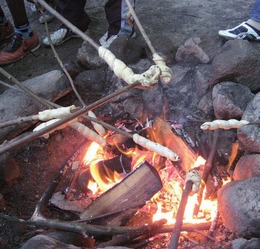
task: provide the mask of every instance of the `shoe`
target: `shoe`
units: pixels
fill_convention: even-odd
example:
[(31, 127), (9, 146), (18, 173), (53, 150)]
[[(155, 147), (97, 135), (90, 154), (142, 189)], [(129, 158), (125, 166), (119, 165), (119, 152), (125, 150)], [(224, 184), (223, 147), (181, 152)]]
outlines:
[[(62, 27), (50, 35), (51, 40), (54, 46), (56, 46), (60, 45), (66, 41), (72, 38), (79, 38), (79, 36), (71, 31), (71, 30), (66, 27)], [(50, 44), (47, 36), (45, 39), (44, 37), (43, 44), (46, 46), (50, 46)]]
[(37, 12), (38, 11), (36, 6), (35, 3), (31, 3), (30, 6), (31, 11), (33, 12)]
[(32, 36), (32, 37), (28, 39), (24, 39), (19, 35), (15, 33), (9, 46), (4, 49), (5, 50), (0, 51), (0, 65), (4, 65), (9, 64), (15, 62), (19, 60), (29, 53), (34, 51), (38, 49), (40, 46), (39, 40), (37, 34), (33, 31)]
[(12, 25), (9, 20), (8, 20), (6, 24), (2, 25), (0, 25), (0, 43), (5, 40), (9, 38), (13, 35), (14, 30)]
[(52, 22), (55, 18), (53, 15), (46, 11), (40, 16), (39, 21), (41, 24), (45, 24), (45, 19), (47, 23), (48, 23)]
[(260, 31), (259, 31), (252, 26), (245, 22), (244, 22), (239, 25), (233, 28), (234, 29), (221, 30), (217, 33), (222, 37), (223, 37), (227, 39), (238, 39), (253, 40), (257, 41), (260, 40)]
[(110, 35), (112, 36), (108, 37), (108, 32), (106, 32), (99, 40), (99, 41), (102, 47), (103, 46), (104, 48), (108, 48), (111, 44), (112, 42), (118, 38), (118, 35)]
[[(108, 36), (108, 32), (106, 32), (99, 40), (99, 41), (102, 47), (103, 46), (104, 48), (108, 48), (111, 45), (113, 41), (117, 39), (119, 37), (118, 35), (114, 35)], [(130, 38), (132, 38), (136, 37), (136, 33), (134, 31), (133, 34), (131, 34)]]

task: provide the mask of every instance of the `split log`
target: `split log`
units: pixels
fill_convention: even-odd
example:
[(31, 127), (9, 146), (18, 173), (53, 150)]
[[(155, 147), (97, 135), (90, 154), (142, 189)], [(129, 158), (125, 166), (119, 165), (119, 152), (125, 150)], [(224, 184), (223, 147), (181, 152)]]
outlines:
[(162, 188), (162, 183), (159, 174), (149, 163), (145, 162), (142, 164), (129, 174), (119, 183), (104, 193), (98, 198), (81, 213), (80, 218), (83, 220), (93, 219), (93, 217), (96, 217), (111, 213), (115, 214), (104, 219), (96, 220), (94, 224), (111, 225), (122, 225), (126, 224), (129, 220), (135, 214), (137, 210), (145, 205), (148, 200)]
[[(13, 89), (9, 89), (0, 95), (0, 110), (1, 108), (0, 118), (1, 122), (3, 122), (16, 119), (16, 118), (28, 116), (35, 114), (47, 108), (40, 104), (24, 93), (16, 86), (14, 86), (17, 90)], [(22, 83), (36, 94), (50, 101), (55, 101), (66, 95), (71, 91), (71, 87), (65, 75), (59, 70), (54, 70), (47, 73), (25, 81)], [(0, 130), (0, 144), (15, 137), (30, 127), (33, 123), (26, 122), (24, 123), (5, 127)]]
[(158, 117), (154, 120), (152, 128), (152, 135), (157, 143), (163, 145), (173, 151), (179, 156), (181, 160), (180, 165), (181, 163), (181, 168), (186, 172), (192, 168), (197, 158), (197, 156), (193, 150), (182, 140), (182, 138), (172, 132), (171, 126), (165, 121), (159, 117)]

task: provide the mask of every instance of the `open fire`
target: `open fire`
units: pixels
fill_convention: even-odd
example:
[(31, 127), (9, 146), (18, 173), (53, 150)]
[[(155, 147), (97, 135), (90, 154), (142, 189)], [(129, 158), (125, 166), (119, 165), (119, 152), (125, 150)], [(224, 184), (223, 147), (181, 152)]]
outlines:
[[(92, 142), (85, 153), (83, 160), (84, 168), (89, 168), (90, 176), (86, 184), (86, 188), (89, 192), (89, 195), (96, 198), (121, 181), (130, 172), (134, 171), (141, 163), (145, 161), (152, 165), (157, 170), (163, 185), (162, 189), (151, 198), (139, 211), (148, 213), (153, 215), (152, 221), (155, 222), (166, 218), (168, 225), (175, 223), (175, 218), (179, 205), (184, 185), (184, 180), (178, 168), (174, 167), (170, 160), (164, 160), (157, 154), (153, 152), (141, 149), (136, 146), (133, 148), (125, 148), (121, 145), (117, 147), (121, 154), (116, 156), (106, 151), (101, 146), (94, 142)], [(184, 215), (184, 222), (193, 223), (212, 221), (214, 218), (217, 211), (217, 199), (205, 199), (206, 188), (204, 188), (202, 201), (200, 205), (200, 211), (195, 218), (194, 211), (195, 205), (198, 204), (198, 194), (194, 194), (189, 196)], [(193, 165), (190, 165), (190, 169), (195, 168), (201, 171), (206, 162), (204, 158), (198, 155)], [(183, 151), (184, 155), (190, 151)]]

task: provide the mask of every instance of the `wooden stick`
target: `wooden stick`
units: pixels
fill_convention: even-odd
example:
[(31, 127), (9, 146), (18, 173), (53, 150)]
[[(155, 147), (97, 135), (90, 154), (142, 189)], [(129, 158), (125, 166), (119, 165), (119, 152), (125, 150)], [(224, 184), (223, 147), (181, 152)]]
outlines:
[(117, 91), (85, 107), (81, 109), (59, 121), (45, 128), (27, 136), (10, 144), (10, 143), (6, 145), (1, 145), (0, 148), (0, 155), (3, 154), (8, 151), (16, 148), (32, 141), (40, 137), (46, 133), (48, 133), (55, 130), (59, 127), (71, 121), (76, 119), (81, 116), (85, 114), (89, 111), (100, 106), (105, 103), (123, 93), (139, 85), (140, 85), (137, 81), (136, 83), (123, 87)]
[(36, 100), (43, 105), (49, 107), (49, 108), (53, 107), (48, 103), (50, 102), (48, 102), (42, 98), (41, 98), (35, 94), (35, 93), (25, 86), (19, 82), (16, 78), (11, 75), (1, 67), (0, 68), (0, 73), (2, 73), (6, 78), (10, 80), (16, 84), (25, 92), (34, 99)]
[(148, 225), (143, 226), (142, 229), (137, 230), (124, 235), (116, 236), (111, 240), (100, 244), (97, 246), (101, 248), (109, 246), (114, 246), (125, 245), (130, 242), (133, 242), (133, 240), (143, 235), (146, 235), (151, 233), (161, 227), (166, 223), (166, 220), (160, 220), (158, 221)]
[(215, 130), (213, 136), (213, 140), (210, 153), (207, 161), (205, 165), (202, 177), (202, 183), (199, 191), (197, 197), (197, 201), (194, 208), (193, 215), (196, 216), (198, 215), (201, 203), (202, 202), (203, 192), (206, 185), (207, 180), (212, 168), (213, 164), (214, 157), (216, 152), (219, 135), (219, 130)]
[(47, 35), (50, 45), (55, 57), (57, 60), (63, 72), (64, 72), (68, 79), (75, 94), (80, 102), (82, 106), (85, 106), (85, 103), (81, 97), (75, 86), (74, 82), (72, 78), (65, 67), (63, 63), (59, 57), (59, 56), (53, 44), (50, 36), (50, 32), (49, 31), (47, 22), (44, 14), (42, 8), (40, 11), (44, 18), (45, 27)]
[[(0, 219), (7, 220), (11, 222), (18, 223), (26, 225), (39, 227), (44, 228), (51, 228), (59, 230), (82, 233), (87, 233), (93, 235), (112, 235), (125, 234), (133, 232), (137, 232), (139, 230), (143, 230), (143, 227), (124, 227), (126, 226), (115, 227), (96, 225), (92, 225), (88, 224), (84, 225), (78, 224), (71, 222), (52, 220), (26, 220), (20, 219), (16, 217), (7, 215), (0, 212)], [(182, 231), (193, 231), (193, 229), (202, 230), (209, 229), (210, 225), (210, 221), (205, 223), (195, 224), (184, 224), (182, 227)], [(166, 226), (158, 229), (157, 233), (170, 233), (174, 226)]]
[(193, 182), (191, 181), (187, 181), (185, 185), (185, 187), (182, 193), (182, 195), (179, 207), (177, 212), (175, 225), (171, 236), (170, 243), (168, 248), (171, 249), (177, 249), (180, 233), (182, 229), (183, 222), (183, 218), (187, 202), (190, 193), (191, 193)]
[(31, 218), (32, 220), (45, 219), (41, 213), (42, 209), (46, 206), (49, 200), (53, 194), (59, 183), (62, 177), (65, 173), (70, 165), (72, 165), (72, 163), (75, 159), (82, 149), (82, 146), (85, 145), (86, 141), (84, 141), (76, 152), (75, 152), (65, 161), (66, 163), (57, 171), (49, 185), (47, 189), (44, 193), (41, 198), (37, 204), (34, 212)]

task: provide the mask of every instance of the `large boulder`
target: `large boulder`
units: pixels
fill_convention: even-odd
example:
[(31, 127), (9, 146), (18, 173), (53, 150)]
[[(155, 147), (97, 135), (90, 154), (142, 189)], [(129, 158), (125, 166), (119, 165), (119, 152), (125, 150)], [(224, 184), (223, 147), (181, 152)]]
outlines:
[(260, 177), (255, 177), (245, 180), (229, 182), (218, 191), (218, 209), (225, 226), (238, 236), (247, 238), (258, 237), (260, 236), (260, 192), (258, 191), (260, 188)]

